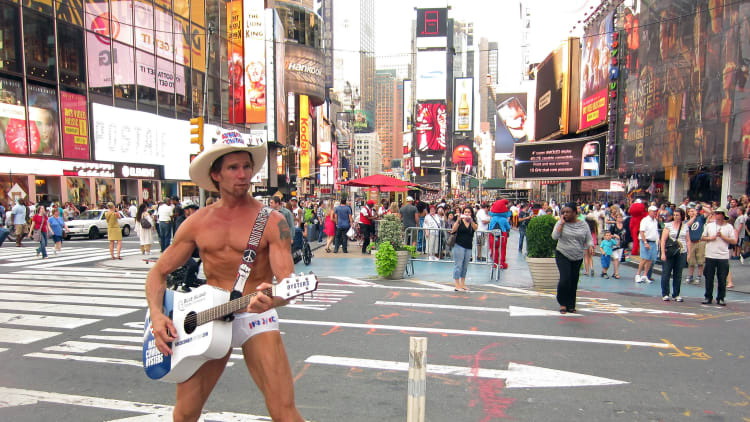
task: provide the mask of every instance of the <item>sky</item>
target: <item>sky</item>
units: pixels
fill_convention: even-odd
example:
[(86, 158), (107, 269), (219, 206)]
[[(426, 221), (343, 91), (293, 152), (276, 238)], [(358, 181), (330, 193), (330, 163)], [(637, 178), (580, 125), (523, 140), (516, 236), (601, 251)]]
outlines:
[[(462, 21), (474, 23), (475, 39), (485, 37), (490, 41), (497, 41), (499, 45), (500, 66), (505, 66), (505, 71), (500, 69), (501, 79), (503, 74), (517, 76), (521, 67), (520, 44), (520, 9), (518, 0), (376, 0), (375, 5), (376, 56), (398, 55), (410, 52), (411, 22), (416, 16), (415, 8), (450, 6), (449, 17)], [(580, 36), (582, 26), (579, 22), (599, 4), (601, 0), (529, 0), (532, 15), (530, 39), (532, 64), (541, 61), (568, 36)]]

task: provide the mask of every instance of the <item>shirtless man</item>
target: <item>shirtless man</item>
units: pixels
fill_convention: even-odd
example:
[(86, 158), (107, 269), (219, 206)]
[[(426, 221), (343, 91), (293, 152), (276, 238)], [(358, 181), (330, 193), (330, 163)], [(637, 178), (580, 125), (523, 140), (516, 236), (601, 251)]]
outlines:
[[(146, 295), (151, 317), (156, 346), (165, 356), (172, 353), (167, 343), (176, 339), (171, 335), (177, 331), (172, 322), (161, 310), (166, 284), (166, 276), (185, 262), (198, 246), (208, 284), (231, 291), (255, 220), (263, 205), (248, 194), (251, 178), (257, 173), (265, 159), (266, 146), (247, 146), (237, 140), (226, 140), (207, 149), (191, 163), (190, 178), (203, 189), (220, 192), (222, 198), (211, 206), (199, 210), (181, 225), (170, 248), (166, 249), (148, 275), (146, 282)], [(245, 312), (236, 312), (233, 324), (232, 345), (242, 349), (246, 365), (253, 379), (265, 398), (265, 402), (271, 418), (275, 421), (303, 421), (295, 405), (291, 370), (278, 327), (278, 323), (252, 327), (251, 321), (264, 317), (278, 322), (278, 317), (274, 308), (287, 304), (279, 298), (271, 298), (261, 293), (253, 297)], [(285, 218), (275, 210), (270, 215), (258, 247), (256, 260), (244, 287), (243, 295), (271, 287), (272, 276), (280, 280), (290, 275), (294, 270), (290, 247), (291, 232)], [(206, 362), (190, 379), (177, 385), (176, 400), (173, 416), (175, 421), (198, 421), (204, 405), (223, 371), (231, 353), (231, 349), (223, 358)]]

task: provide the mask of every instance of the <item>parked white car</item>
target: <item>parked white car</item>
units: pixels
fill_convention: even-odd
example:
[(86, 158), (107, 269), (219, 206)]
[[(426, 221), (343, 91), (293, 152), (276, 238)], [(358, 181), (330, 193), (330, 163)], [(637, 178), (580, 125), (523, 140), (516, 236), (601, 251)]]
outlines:
[[(86, 236), (90, 239), (94, 239), (103, 237), (107, 235), (107, 222), (105, 218), (105, 214), (108, 210), (102, 209), (97, 210), (88, 210), (82, 213), (72, 220), (66, 221), (66, 224), (69, 230), (65, 235), (66, 240), (73, 236)], [(122, 230), (123, 237), (128, 237), (135, 226), (135, 218), (127, 217), (121, 212), (119, 212), (119, 225)]]

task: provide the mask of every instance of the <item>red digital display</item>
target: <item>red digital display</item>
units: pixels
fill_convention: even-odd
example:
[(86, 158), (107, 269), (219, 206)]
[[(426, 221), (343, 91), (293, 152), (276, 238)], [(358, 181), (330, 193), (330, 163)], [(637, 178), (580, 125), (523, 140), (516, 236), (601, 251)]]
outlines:
[(417, 18), (417, 37), (439, 37), (447, 35), (447, 8), (438, 8), (436, 9), (418, 9)]

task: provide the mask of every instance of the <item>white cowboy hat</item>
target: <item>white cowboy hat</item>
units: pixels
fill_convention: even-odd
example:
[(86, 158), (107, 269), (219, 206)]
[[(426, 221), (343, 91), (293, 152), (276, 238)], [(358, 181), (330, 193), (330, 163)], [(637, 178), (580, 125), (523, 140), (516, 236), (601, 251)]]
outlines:
[(193, 160), (190, 165), (189, 174), (192, 181), (205, 190), (210, 191), (219, 192), (210, 175), (210, 170), (214, 162), (221, 157), (227, 154), (235, 152), (247, 152), (251, 155), (253, 164), (252, 175), (256, 175), (263, 165), (267, 154), (267, 147), (266, 143), (255, 145), (251, 144), (250, 139), (243, 139), (242, 135), (236, 131), (228, 131), (221, 134), (220, 138), (213, 144), (209, 146)]

